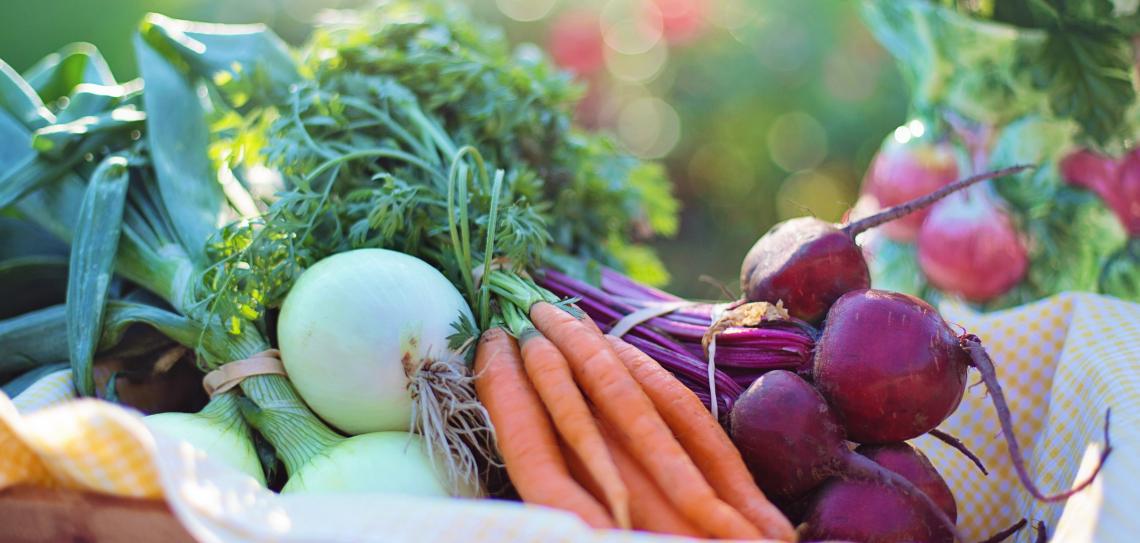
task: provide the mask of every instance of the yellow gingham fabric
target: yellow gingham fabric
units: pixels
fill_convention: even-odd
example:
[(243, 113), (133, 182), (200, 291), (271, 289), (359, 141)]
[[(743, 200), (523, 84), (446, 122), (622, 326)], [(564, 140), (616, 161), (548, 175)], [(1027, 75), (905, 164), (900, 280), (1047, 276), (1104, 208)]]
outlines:
[[(1031, 472), (1045, 491), (1065, 490), (1091, 470), (1101, 446), (1101, 429), (1105, 407), (1113, 407), (1113, 455), (1095, 485), (1062, 504), (1036, 504), (1017, 484), (991, 405), (982, 386), (968, 390), (960, 409), (940, 427), (960, 438), (982, 458), (992, 474), (985, 478), (957, 452), (927, 436), (916, 440), (946, 478), (958, 500), (960, 527), (970, 540), (979, 540), (1023, 517), (1047, 522), (1051, 541), (1109, 543), (1133, 541), (1140, 537), (1140, 484), (1140, 305), (1084, 294), (1063, 294), (1034, 304), (998, 313), (977, 316), (960, 307), (942, 307), (947, 320), (981, 336), (994, 360), (1012, 410)], [(570, 515), (543, 508), (488, 500), (438, 500), (378, 495), (280, 496), (259, 487), (253, 479), (214, 462), (185, 442), (148, 432), (136, 413), (96, 400), (72, 400), (69, 372), (51, 374), (11, 402), (0, 394), (0, 488), (18, 484), (58, 485), (131, 496), (165, 497), (183, 524), (201, 541), (571, 542), (676, 541), (685, 540), (624, 532), (594, 532)], [(1023, 530), (1017, 541), (1033, 542), (1033, 531)]]

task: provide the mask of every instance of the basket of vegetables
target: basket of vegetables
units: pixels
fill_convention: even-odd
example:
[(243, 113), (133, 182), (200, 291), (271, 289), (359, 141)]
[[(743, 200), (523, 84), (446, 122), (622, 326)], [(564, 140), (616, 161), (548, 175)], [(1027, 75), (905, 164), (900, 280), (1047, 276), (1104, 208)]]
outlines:
[[(60, 292), (0, 321), (6, 396), (0, 402), (0, 518), (75, 519), (71, 531), (44, 532), (45, 520), (12, 532), (23, 540), (112, 537), (101, 519), (118, 510), (128, 537), (147, 537), (146, 528), (207, 541), (617, 540), (668, 535), (701, 539), (796, 541), (966, 541), (1067, 533), (1089, 524), (1036, 505), (1073, 501), (1106, 484), (1101, 470), (1128, 470), (1111, 451), (1134, 436), (1110, 434), (1108, 406), (1132, 420), (1140, 410), (1127, 387), (1081, 405), (1082, 420), (1050, 421), (1091, 453), (1054, 468), (1039, 461), (1051, 449), (1022, 431), (1053, 400), (1042, 391), (1007, 396), (1006, 348), (990, 325), (957, 330), (937, 309), (917, 297), (880, 288), (855, 237), (905, 220), (958, 194), (1041, 168), (1032, 160), (1012, 160), (839, 225), (808, 217), (783, 222), (761, 237), (743, 260), (741, 300), (718, 303), (683, 299), (640, 282), (619, 271), (656, 262), (641, 240), (676, 229), (676, 208), (661, 168), (628, 156), (606, 137), (576, 128), (569, 115), (579, 88), (532, 48), (511, 49), (501, 35), (450, 6), (391, 1), (370, 10), (328, 13), (304, 47), (291, 49), (263, 26), (208, 25), (148, 15), (133, 40), (141, 79), (119, 84), (93, 47), (70, 47), (20, 74), (0, 63), (0, 207), (13, 211), (5, 228), (53, 241), (24, 246), (5, 271), (15, 278), (56, 270)], [(1104, 339), (1122, 347), (1105, 360), (1111, 373), (1138, 349), (1135, 307), (1095, 298), (1085, 302), (1134, 325)], [(962, 491), (993, 469), (1010, 510), (983, 518), (976, 508), (984, 499)], [(1066, 383), (1064, 354), (1029, 359)], [(989, 433), (955, 434), (964, 419), (993, 421)], [(967, 391), (969, 369), (977, 370), (989, 399)], [(30, 486), (63, 489), (60, 499), (22, 490)], [(152, 519), (171, 514), (187, 534)], [(105, 493), (147, 502), (99, 501)], [(997, 362), (984, 345), (1001, 345)]]

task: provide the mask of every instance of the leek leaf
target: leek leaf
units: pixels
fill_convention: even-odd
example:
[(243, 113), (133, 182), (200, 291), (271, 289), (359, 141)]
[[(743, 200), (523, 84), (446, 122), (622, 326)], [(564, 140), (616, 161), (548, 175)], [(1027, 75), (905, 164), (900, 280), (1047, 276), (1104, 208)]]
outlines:
[(65, 46), (58, 51), (43, 58), (32, 67), (25, 71), (24, 77), (30, 87), (34, 89), (42, 100), (49, 103), (71, 95), (76, 86), (84, 84), (109, 86), (116, 84), (114, 77), (104, 58), (96, 47), (88, 43), (74, 43)]
[[(10, 375), (53, 362), (68, 359), (68, 345), (58, 339), (67, 334), (67, 307), (60, 304), (32, 311), (0, 321), (0, 344), (5, 347), (0, 353), (0, 375)], [(197, 348), (199, 338), (204, 338), (203, 345), (207, 352), (217, 351), (212, 335), (204, 335), (200, 325), (185, 317), (153, 305), (123, 300), (111, 300), (106, 305), (101, 333), (96, 352), (101, 353), (119, 346), (129, 328), (137, 324), (149, 326), (168, 338), (186, 347)]]
[(66, 335), (66, 307), (62, 304), (31, 311), (0, 321), (0, 343), (5, 347), (0, 354), (0, 374), (8, 375), (25, 371), (49, 363), (67, 359), (66, 344), (58, 339)]
[(36, 129), (47, 125), (54, 121), (54, 116), (43, 104), (40, 98), (24, 79), (7, 64), (0, 59), (0, 111), (6, 112), (26, 128), (31, 129)]
[(140, 32), (151, 45), (165, 54), (170, 61), (183, 63), (190, 72), (215, 84), (232, 106), (239, 108), (249, 103), (279, 103), (289, 95), (291, 85), (300, 81), (300, 76), (286, 44), (266, 26), (259, 24), (221, 26), (174, 19), (156, 14), (149, 14), (140, 26)]
[(118, 247), (129, 177), (128, 162), (123, 156), (113, 155), (103, 160), (90, 179), (80, 210), (78, 222), (79, 228), (72, 243), (67, 288), (67, 335), (70, 361), (77, 390), (83, 396), (91, 396), (96, 392), (92, 368), (95, 352), (100, 335), (103, 313), (114, 268), (115, 257)]
[(146, 117), (144, 113), (130, 106), (124, 106), (96, 114), (84, 116), (71, 122), (54, 124), (36, 131), (32, 138), (32, 146), (42, 155), (55, 160), (63, 160), (67, 157), (81, 157), (83, 153), (77, 150), (90, 145), (84, 145), (94, 141), (115, 140), (129, 141), (129, 131), (142, 129)]
[(161, 200), (181, 244), (194, 263), (205, 265), (205, 242), (217, 228), (224, 201), (221, 185), (216, 180), (207, 154), (208, 132), (204, 111), (196, 87), (170, 62), (146, 41), (141, 34), (135, 36), (135, 49), (141, 74), (146, 82), (143, 92), (143, 99), (147, 113), (146, 138)]

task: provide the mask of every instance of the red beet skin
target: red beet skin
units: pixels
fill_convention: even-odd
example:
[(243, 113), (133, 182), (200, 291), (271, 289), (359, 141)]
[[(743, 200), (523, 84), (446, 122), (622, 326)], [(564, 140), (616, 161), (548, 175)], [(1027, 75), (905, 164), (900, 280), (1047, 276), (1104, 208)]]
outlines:
[(752, 384), (735, 404), (730, 415), (731, 435), (759, 486), (769, 495), (785, 501), (799, 497), (840, 471), (840, 459), (848, 454), (840, 424), (829, 411), (823, 398), (803, 379), (789, 371), (777, 370), (765, 374)]
[(984, 192), (968, 190), (948, 197), (935, 205), (919, 230), (917, 242), (917, 261), (930, 283), (941, 289), (974, 302), (985, 302), (1000, 296), (1019, 283), (1027, 271), (1029, 263), (1027, 251), (1009, 215)]
[[(863, 192), (874, 197), (881, 209), (900, 204), (932, 192), (954, 181), (960, 175), (952, 146), (946, 143), (932, 144), (925, 142), (906, 145), (889, 143), (875, 157), (863, 182)], [(906, 242), (914, 240), (921, 225), (929, 213), (929, 209), (921, 209), (910, 214), (899, 218), (882, 226), (883, 233), (890, 239)]]
[(956, 409), (964, 392), (969, 356), (959, 345), (959, 340), (934, 308), (918, 298), (898, 293), (869, 289), (850, 292), (837, 300), (828, 313), (823, 332), (817, 344), (813, 371), (814, 383), (846, 426), (848, 439), (861, 443), (890, 443), (908, 440), (933, 430)]
[(866, 543), (908, 543), (917, 542), (940, 543), (952, 543), (954, 539), (952, 534), (941, 525), (933, 515), (916, 500), (889, 487), (870, 482), (855, 480), (844, 480), (836, 478), (830, 480), (819, 489), (809, 505), (800, 529), (801, 541), (839, 540)]
[(934, 501), (952, 521), (957, 521), (957, 510), (956, 501), (948, 485), (929, 460), (920, 450), (906, 443), (875, 445), (860, 445), (855, 451), (882, 466), (906, 478)]
[(800, 217), (777, 224), (754, 245), (744, 259), (741, 280), (745, 298), (752, 301), (784, 302), (791, 316), (816, 324), (823, 318), (834, 301), (850, 290), (870, 287), (870, 274), (860, 248), (855, 243), (852, 237), (833, 224), (811, 217)]

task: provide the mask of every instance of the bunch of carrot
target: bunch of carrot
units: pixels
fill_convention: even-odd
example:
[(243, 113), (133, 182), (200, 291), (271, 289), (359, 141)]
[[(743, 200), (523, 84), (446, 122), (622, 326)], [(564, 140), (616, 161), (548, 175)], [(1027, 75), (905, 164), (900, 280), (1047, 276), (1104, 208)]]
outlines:
[(502, 319), (480, 337), (475, 363), (476, 392), (490, 414), (507, 473), (523, 501), (571, 511), (594, 528), (627, 528), (698, 537), (795, 541), (791, 524), (758, 488), (733, 443), (695, 394), (651, 358), (618, 338), (604, 335), (587, 316), (574, 308), (550, 303), (549, 298), (509, 273), (488, 278), (499, 297)]

